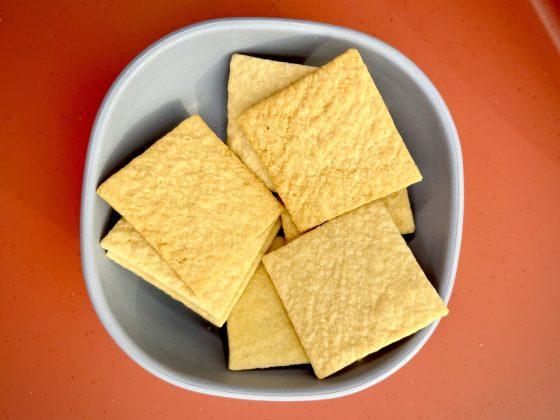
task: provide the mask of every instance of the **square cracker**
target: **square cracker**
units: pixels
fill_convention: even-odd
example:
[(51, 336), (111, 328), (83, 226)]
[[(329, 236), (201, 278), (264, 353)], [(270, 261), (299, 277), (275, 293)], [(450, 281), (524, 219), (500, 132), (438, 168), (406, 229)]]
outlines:
[(264, 183), (270, 190), (276, 191), (268, 172), (261, 162), (255, 151), (245, 137), (236, 120), (239, 115), (252, 106), (288, 86), (302, 77), (316, 70), (316, 67), (306, 66), (257, 58), (239, 54), (234, 54), (231, 59), (228, 86), (228, 110), (227, 143), (232, 150)]
[(177, 275), (146, 240), (122, 217), (101, 242), (101, 246), (107, 251), (108, 257), (174, 298), (215, 325), (222, 326), (249, 281), (266, 250), (274, 238), (280, 226), (278, 220), (254, 240), (249, 243), (237, 259), (242, 261), (232, 261), (233, 265), (229, 271), (231, 277), (224, 288), (216, 290), (214, 294), (198, 297)]
[[(227, 321), (229, 356), (229, 370), (239, 370), (285, 366), (310, 363), (295, 332), (282, 303), (263, 265), (260, 264), (231, 313)], [(284, 238), (276, 238), (270, 250), (274, 250), (284, 245)]]
[(264, 256), (263, 262), (284, 305), (318, 378), (324, 378), (365, 356), (415, 332), (448, 313), (446, 306), (428, 280), (395, 225), (382, 202), (373, 202), (330, 221), (281, 248)]
[[(401, 234), (406, 234), (413, 233), (415, 229), (415, 226), (412, 212), (408, 196), (407, 188), (405, 188), (380, 199), (386, 207), (398, 229)], [(286, 241), (289, 242), (299, 237), (302, 233), (298, 231), (288, 211), (284, 209), (281, 214), (282, 225)]]
[(298, 230), (305, 231), (348, 211), (397, 191), (421, 180), (421, 175), (396, 128), (385, 104), (357, 50), (351, 49), (312, 73), (247, 110), (238, 118), (238, 122), (270, 175)]
[(283, 207), (256, 177), (215, 135), (198, 115), (186, 120), (98, 187), (98, 194), (129, 222), (146, 240), (198, 297), (226, 287), (229, 276), (225, 274), (236, 254), (248, 242), (255, 239), (276, 220)]

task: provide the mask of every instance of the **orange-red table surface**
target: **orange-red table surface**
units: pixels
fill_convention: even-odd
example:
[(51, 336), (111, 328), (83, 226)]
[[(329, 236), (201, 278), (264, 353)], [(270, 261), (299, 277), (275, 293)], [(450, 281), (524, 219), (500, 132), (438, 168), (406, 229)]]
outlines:
[[(185, 419), (338, 418), (559, 418), (560, 412), (560, 73), (558, 18), (559, 4), (509, 0), (435, 1), (289, 1), (237, 0), (127, 2), (106, 0), (32, 1), (0, 1), (0, 416), (11, 418), (181, 418)], [(205, 19), (230, 16), (267, 16), (301, 18), (347, 26), (381, 38), (407, 55), (427, 73), (449, 105), (461, 138), (465, 169), (465, 220), (460, 263), (449, 314), (420, 353), (408, 365), (382, 383), (356, 395), (329, 401), (304, 403), (271, 403), (228, 400), (191, 393), (161, 382), (131, 361), (106, 334), (88, 300), (80, 268), (78, 223), (82, 172), (90, 128), (100, 102), (114, 78), (133, 57), (159, 37), (183, 26)]]

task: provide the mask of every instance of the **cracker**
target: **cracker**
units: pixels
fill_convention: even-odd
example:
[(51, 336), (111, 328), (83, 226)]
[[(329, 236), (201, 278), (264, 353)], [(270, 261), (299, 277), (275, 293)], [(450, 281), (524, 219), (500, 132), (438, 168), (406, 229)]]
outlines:
[[(236, 305), (233, 309), (227, 323), (229, 355), (229, 370), (239, 370), (285, 366), (310, 363), (288, 317), (281, 301), (263, 265), (260, 264)], [(284, 244), (284, 239), (277, 237), (270, 250), (276, 249)]]
[(415, 332), (448, 313), (447, 308), (421, 269), (383, 204), (379, 202), (374, 202), (330, 221), (281, 248), (264, 256), (263, 262), (284, 305), (318, 378), (326, 377), (359, 359)]
[[(407, 189), (405, 188), (380, 199), (386, 207), (393, 220), (397, 226), (401, 234), (406, 234), (413, 233), (415, 229), (413, 216), (409, 200)], [(286, 241), (289, 242), (298, 237), (302, 234), (295, 225), (287, 209), (284, 209), (281, 214), (282, 225)]]
[(396, 128), (385, 104), (357, 50), (351, 49), (319, 69), (247, 110), (237, 120), (269, 174), (299, 231), (305, 231), (348, 211), (397, 191), (421, 180), (421, 175)]
[(290, 242), (300, 236), (301, 236), (301, 232), (297, 228), (294, 223), (287, 209), (284, 209), (281, 214), (282, 227), (284, 232), (284, 235), (286, 239), (286, 242)]
[(400, 234), (406, 234), (413, 233), (415, 230), (414, 220), (407, 189), (405, 188), (380, 199), (386, 207), (391, 217), (399, 230)]
[(270, 252), (274, 251), (282, 247), (286, 244), (286, 239), (280, 236), (276, 236), (273, 240), (270, 246), (267, 250), (267, 253)]
[(227, 273), (230, 277), (225, 287), (217, 290), (212, 294), (200, 296), (194, 294), (185, 282), (181, 280), (156, 251), (125, 219), (121, 218), (101, 242), (101, 246), (107, 250), (107, 256), (166, 293), (217, 326), (222, 326), (244, 289), (253, 274), (265, 251), (273, 240), (280, 226), (279, 220), (275, 222), (256, 239), (247, 244), (240, 257), (232, 261), (232, 265)]
[(111, 251), (107, 251), (106, 256), (124, 268), (132, 272), (152, 285), (161, 290), (174, 299), (180, 302), (187, 307), (198, 314), (211, 323), (218, 326), (220, 322), (205, 311), (196, 305), (194, 296), (190, 290), (185, 294), (183, 290), (177, 289), (170, 287), (166, 284), (161, 282), (146, 272), (139, 268), (134, 266), (130, 263)]
[(100, 244), (102, 248), (106, 250), (109, 258), (138, 275), (156, 287), (162, 290), (211, 322), (216, 323), (214, 318), (206, 311), (198, 306), (195, 295), (192, 291), (161, 258), (157, 253), (131, 225), (122, 217), (103, 239)]
[(228, 110), (227, 143), (232, 150), (264, 183), (269, 189), (276, 191), (268, 172), (261, 162), (255, 151), (245, 137), (236, 120), (241, 113), (274, 93), (283, 89), (304, 76), (317, 69), (312, 67), (257, 58), (239, 54), (234, 54), (231, 59), (228, 86)]
[[(256, 177), (212, 132), (199, 116), (193, 116), (182, 123), (98, 187), (98, 194), (128, 221), (146, 240), (189, 287), (200, 297), (225, 288), (230, 277), (226, 272), (246, 243), (255, 239), (276, 220), (282, 210), (282, 206)], [(219, 305), (224, 308), (228, 301), (229, 297)], [(252, 254), (248, 263), (254, 259)]]

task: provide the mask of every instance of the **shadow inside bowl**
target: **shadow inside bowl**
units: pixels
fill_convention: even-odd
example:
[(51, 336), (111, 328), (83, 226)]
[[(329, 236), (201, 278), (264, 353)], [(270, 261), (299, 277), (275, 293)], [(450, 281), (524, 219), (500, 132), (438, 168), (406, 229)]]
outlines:
[(145, 115), (141, 116), (116, 143), (107, 158), (102, 168), (101, 175), (103, 181), (118, 171), (136, 157), (140, 155), (162, 137), (169, 132), (185, 119), (189, 117), (189, 115), (182, 104), (179, 100), (173, 100), (159, 106), (154, 110)]

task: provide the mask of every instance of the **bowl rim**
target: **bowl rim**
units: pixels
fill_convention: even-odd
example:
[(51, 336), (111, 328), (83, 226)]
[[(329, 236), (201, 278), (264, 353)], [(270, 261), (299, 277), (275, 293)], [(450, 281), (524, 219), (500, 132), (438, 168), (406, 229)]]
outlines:
[(232, 25), (249, 25), (253, 27), (294, 26), (336, 34), (343, 34), (377, 46), (414, 74), (419, 83), (420, 88), (425, 91), (445, 124), (446, 137), (455, 158), (455, 167), (451, 174), (451, 185), (457, 189), (451, 211), (454, 227), (451, 237), (452, 246), (451, 263), (447, 265), (447, 283), (442, 295), (443, 302), (448, 303), (454, 283), (458, 264), (462, 233), (464, 205), (464, 181), (462, 155), (458, 134), (450, 113), (440, 94), (425, 74), (409, 59), (393, 47), (375, 37), (349, 28), (306, 20), (278, 18), (246, 17), (213, 19), (200, 22), (183, 27), (157, 40), (135, 57), (119, 74), (107, 92), (99, 108), (91, 130), (83, 174), (80, 215), (80, 250), (83, 273), (89, 297), (96, 313), (109, 335), (128, 356), (142, 367), (162, 380), (187, 390), (215, 396), (249, 400), (280, 401), (297, 401), (329, 399), (352, 394), (365, 389), (387, 378), (407, 363), (424, 346), (440, 321), (437, 321), (415, 334), (416, 341), (411, 349), (382, 372), (352, 385), (337, 390), (289, 394), (269, 392), (245, 392), (229, 389), (219, 389), (200, 383), (196, 380), (188, 381), (175, 377), (155, 366), (156, 362), (128, 339), (120, 327), (114, 321), (106, 301), (102, 299), (98, 277), (93, 275), (94, 267), (90, 243), (93, 235), (88, 221), (91, 217), (87, 209), (91, 209), (96, 187), (92, 185), (90, 173), (99, 139), (102, 135), (104, 124), (110, 109), (124, 84), (151, 56), (184, 36), (211, 29), (226, 28)]

